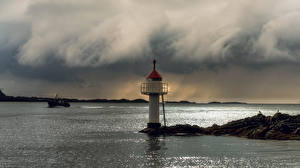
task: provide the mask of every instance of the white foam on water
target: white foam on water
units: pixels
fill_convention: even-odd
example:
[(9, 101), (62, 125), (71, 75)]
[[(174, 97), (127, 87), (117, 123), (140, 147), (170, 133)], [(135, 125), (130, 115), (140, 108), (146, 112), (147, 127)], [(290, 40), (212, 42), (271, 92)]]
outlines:
[(104, 107), (102, 106), (81, 106), (81, 108), (86, 109), (100, 109)]

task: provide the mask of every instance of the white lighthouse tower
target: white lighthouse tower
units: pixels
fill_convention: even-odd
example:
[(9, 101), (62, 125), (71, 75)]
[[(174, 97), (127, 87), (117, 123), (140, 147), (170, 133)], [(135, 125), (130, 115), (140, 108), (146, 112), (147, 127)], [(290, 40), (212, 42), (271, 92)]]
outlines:
[[(141, 88), (141, 93), (147, 95), (149, 95), (149, 121), (147, 125), (148, 128), (159, 128), (161, 125), (159, 117), (159, 97), (162, 96), (162, 100), (164, 104), (163, 95), (164, 95), (168, 93), (168, 86), (167, 84), (162, 82), (162, 77), (156, 70), (156, 61), (154, 58), (153, 63), (153, 69), (151, 73), (147, 76), (146, 81), (145, 83), (142, 83)], [(164, 123), (165, 121), (165, 114), (164, 116)]]

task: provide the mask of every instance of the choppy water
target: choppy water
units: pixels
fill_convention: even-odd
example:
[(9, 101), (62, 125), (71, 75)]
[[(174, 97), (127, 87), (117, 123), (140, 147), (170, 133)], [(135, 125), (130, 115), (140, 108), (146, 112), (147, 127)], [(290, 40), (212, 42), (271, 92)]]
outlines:
[[(222, 137), (208, 136), (186, 137), (175, 136), (154, 138), (137, 132), (146, 126), (148, 115), (148, 109), (147, 104), (89, 104), (83, 103), (71, 104), (71, 108), (46, 108), (46, 103), (0, 103), (0, 167), (300, 167), (300, 141), (275, 141), (255, 140), (233, 137)], [(295, 114), (300, 114), (300, 105), (176, 105), (166, 105), (168, 124), (195, 124), (206, 127), (214, 123), (223, 124), (229, 121), (239, 119), (257, 114), (260, 109), (265, 115), (273, 115), (279, 108), (282, 113)]]

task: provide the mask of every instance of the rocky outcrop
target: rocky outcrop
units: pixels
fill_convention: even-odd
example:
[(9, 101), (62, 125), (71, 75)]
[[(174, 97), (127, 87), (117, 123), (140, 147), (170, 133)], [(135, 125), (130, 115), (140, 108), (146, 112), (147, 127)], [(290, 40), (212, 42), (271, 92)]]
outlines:
[(6, 97), (6, 96), (2, 91), (0, 88), (0, 97)]
[(256, 139), (265, 139), (288, 140), (300, 140), (300, 115), (292, 116), (287, 114), (283, 114), (278, 112), (273, 116), (265, 116), (260, 113), (257, 115), (243, 119), (230, 122), (226, 124), (220, 126), (215, 124), (210, 127), (205, 128), (194, 125), (184, 124), (186, 125), (178, 125), (166, 127), (162, 127), (157, 129), (146, 128), (139, 132), (147, 133), (151, 135), (217, 135), (215, 136), (226, 135), (235, 136)]

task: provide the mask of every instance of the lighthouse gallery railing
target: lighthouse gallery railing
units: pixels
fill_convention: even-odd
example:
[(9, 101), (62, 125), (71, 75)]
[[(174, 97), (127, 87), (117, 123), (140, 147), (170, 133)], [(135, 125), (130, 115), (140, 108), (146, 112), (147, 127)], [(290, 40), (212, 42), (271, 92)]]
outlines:
[(151, 94), (167, 94), (168, 92), (168, 85), (167, 83), (157, 82), (148, 82), (146, 83), (142, 83), (141, 86), (141, 93), (144, 94), (148, 95)]

